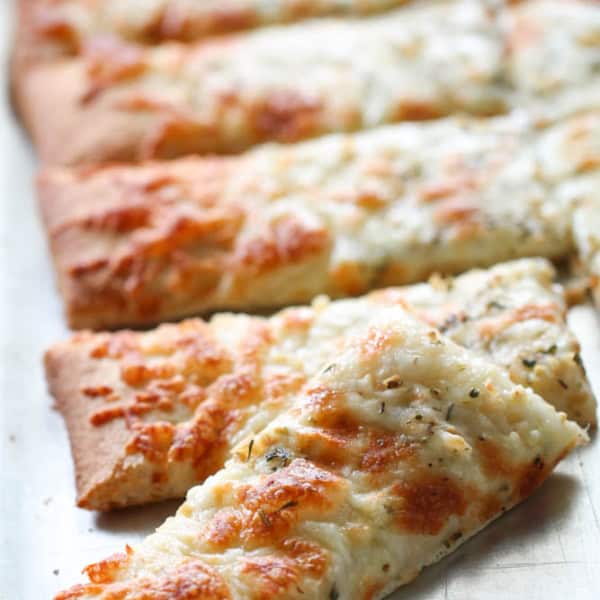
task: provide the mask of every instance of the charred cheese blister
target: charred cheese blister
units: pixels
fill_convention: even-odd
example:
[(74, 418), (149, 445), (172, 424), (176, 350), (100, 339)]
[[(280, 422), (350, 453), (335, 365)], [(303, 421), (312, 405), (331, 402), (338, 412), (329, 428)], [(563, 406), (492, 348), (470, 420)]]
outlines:
[[(584, 425), (595, 423), (595, 401), (581, 363), (578, 343), (566, 325), (564, 303), (560, 290), (553, 286), (553, 268), (542, 259), (502, 264), (488, 270), (471, 272), (454, 279), (433, 278), (430, 283), (378, 291), (363, 298), (331, 302), (321, 297), (310, 306), (287, 309), (267, 319), (242, 315), (219, 314), (209, 321), (191, 320), (147, 332), (83, 333), (50, 349), (45, 358), (50, 389), (67, 424), (75, 463), (79, 506), (101, 510), (183, 496), (189, 488), (221, 468), (237, 442), (259, 431), (284, 410), (306, 381), (333, 363), (351, 339), (367, 329), (379, 313), (407, 306), (423, 321), (440, 329), (442, 335), (503, 368), (513, 381), (530, 387), (557, 408)], [(399, 378), (389, 380), (390, 390), (403, 381)]]
[(528, 389), (512, 383), (506, 372), (413, 319), (400, 306), (382, 310), (365, 330), (352, 337), (333, 362), (307, 381), (286, 409), (262, 431), (241, 441), (222, 470), (191, 491), (178, 513), (135, 549), (86, 568), (92, 582), (56, 595), (56, 599), (166, 597), (184, 589), (188, 598), (208, 599), (281, 598), (381, 598), (415, 577), (423, 567), (436, 561), (535, 490), (569, 451), (587, 440), (585, 432)]

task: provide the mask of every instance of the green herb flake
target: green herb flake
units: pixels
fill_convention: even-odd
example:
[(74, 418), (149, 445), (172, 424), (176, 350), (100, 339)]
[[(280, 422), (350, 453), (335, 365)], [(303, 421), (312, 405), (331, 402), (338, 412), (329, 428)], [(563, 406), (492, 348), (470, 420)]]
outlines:
[(584, 365), (580, 354), (579, 353), (575, 353), (573, 357), (574, 362), (579, 366), (583, 373), (584, 374), (586, 373)]
[(452, 546), (455, 543), (463, 536), (462, 532), (458, 531), (445, 540), (444, 545), (448, 548)]
[(526, 358), (522, 359), (522, 364), (527, 368), (531, 369), (535, 367), (537, 363), (538, 362), (534, 359), (531, 359)]
[(266, 462), (270, 462), (276, 459), (280, 460), (280, 466), (284, 467), (288, 465), (290, 461), (290, 452), (286, 448), (279, 446), (270, 450), (265, 454), (265, 458)]
[(251, 439), (248, 446), (247, 460), (250, 460), (254, 443), (254, 439)]
[(500, 310), (504, 309), (507, 307), (505, 306), (499, 302), (494, 300), (494, 301), (489, 302), (487, 306), (488, 308), (489, 309), (494, 308)]
[(259, 517), (260, 517), (265, 527), (269, 528), (273, 525), (269, 517), (262, 508), (258, 510)]
[(472, 388), (469, 392), (469, 396), (472, 398), (476, 398), (480, 395), (480, 391), (476, 388)]

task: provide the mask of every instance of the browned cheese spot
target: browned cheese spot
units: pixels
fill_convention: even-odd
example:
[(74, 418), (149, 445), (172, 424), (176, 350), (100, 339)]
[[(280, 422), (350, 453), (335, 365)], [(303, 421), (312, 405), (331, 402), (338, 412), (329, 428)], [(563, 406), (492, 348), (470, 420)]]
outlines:
[(416, 479), (399, 483), (394, 486), (392, 490), (394, 495), (399, 499), (399, 505), (392, 507), (395, 523), (402, 530), (413, 534), (428, 535), (436, 535), (442, 530), (451, 516), (455, 515), (462, 516), (465, 512), (468, 505), (464, 490), (464, 486), (446, 476), (425, 474)]
[(119, 582), (113, 580), (113, 576), (99, 584), (78, 585), (57, 595), (54, 600), (73, 600), (86, 596), (101, 595), (103, 600), (230, 600), (231, 596), (227, 585), (218, 573), (213, 569), (199, 560), (189, 559), (174, 567), (165, 570), (160, 575), (135, 578), (128, 581)]

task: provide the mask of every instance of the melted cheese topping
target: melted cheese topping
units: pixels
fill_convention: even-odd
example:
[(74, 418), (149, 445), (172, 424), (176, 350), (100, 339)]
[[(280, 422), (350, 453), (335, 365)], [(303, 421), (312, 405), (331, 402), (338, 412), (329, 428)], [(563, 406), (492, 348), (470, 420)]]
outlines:
[(398, 121), (429, 119), (461, 111), (486, 116), (526, 105), (540, 110), (540, 102), (563, 107), (569, 97), (596, 88), (593, 76), (598, 63), (596, 39), (600, 11), (594, 3), (535, 0), (511, 6), (474, 0), (457, 0), (428, 3), (418, 2), (380, 16), (359, 20), (332, 19), (283, 27), (275, 27), (198, 44), (163, 44), (144, 48), (111, 38), (90, 38), (77, 58), (51, 67), (42, 67), (39, 81), (35, 75), (25, 87), (25, 96), (40, 102), (50, 81), (64, 81), (64, 96), (58, 95), (48, 102), (64, 112), (55, 125), (61, 132), (69, 123), (86, 134), (68, 152), (55, 144), (57, 131), (43, 118), (44, 111), (28, 111), (30, 124), (43, 152), (51, 162), (101, 161), (117, 157), (121, 159), (166, 158), (197, 152), (237, 152), (266, 141), (292, 142), (334, 131), (352, 131)]
[[(360, 299), (331, 302), (321, 297), (309, 307), (287, 309), (268, 319), (240, 315), (218, 314), (208, 323), (192, 319), (177, 325), (164, 325), (148, 333), (81, 334), (49, 351), (46, 361), (51, 388), (65, 417), (72, 440), (92, 435), (92, 445), (106, 443), (113, 453), (114, 465), (102, 463), (96, 473), (77, 443), (73, 444), (78, 472), (80, 506), (103, 509), (183, 495), (191, 486), (221, 468), (235, 444), (261, 430), (290, 405), (290, 400), (306, 381), (331, 364), (353, 338), (365, 332), (379, 313), (407, 306), (422, 320), (439, 328), (446, 337), (505, 368), (513, 381), (532, 387), (548, 401), (583, 424), (595, 422), (595, 402), (580, 361), (577, 342), (565, 325), (565, 307), (560, 293), (552, 287), (553, 269), (543, 260), (527, 260), (466, 274), (452, 280), (434, 279), (431, 283), (379, 291)], [(123, 433), (118, 442), (112, 437), (117, 426)]]
[(560, 257), (572, 251), (571, 216), (586, 188), (585, 181), (597, 172), (600, 137), (600, 113), (594, 111), (565, 120), (541, 130), (523, 115), (489, 120), (449, 119), (434, 123), (391, 126), (350, 136), (338, 135), (294, 146), (268, 146), (237, 158), (184, 160), (137, 167), (46, 171), (41, 180), (42, 204), (72, 325), (97, 327), (150, 322), (217, 308), (245, 309), (310, 301), (319, 292), (337, 297), (362, 293), (372, 288), (423, 280), (433, 271), (453, 273), (522, 256)]
[[(257, 142), (272, 139), (291, 141), (329, 131), (358, 129), (396, 120), (435, 117), (460, 108), (485, 114), (501, 111), (505, 105), (493, 81), (500, 69), (502, 47), (485, 6), (472, 2), (451, 2), (411, 8), (364, 21), (331, 21), (261, 31), (244, 36), (195, 46), (166, 46), (140, 52), (140, 70), (111, 81), (103, 81), (112, 59), (116, 68), (122, 54), (118, 47), (107, 52), (97, 46), (91, 47), (87, 56), (93, 64), (96, 58), (103, 61), (99, 81), (92, 80), (90, 93), (100, 101), (110, 100), (112, 87), (117, 94), (111, 99), (125, 109), (143, 104), (169, 106), (176, 120), (179, 110), (190, 114), (190, 127), (197, 127), (198, 143), (206, 145), (205, 150), (238, 150)], [(161, 145), (169, 146), (169, 131), (167, 127), (148, 140), (148, 153), (161, 155)], [(213, 142), (203, 139), (203, 134), (213, 136)]]
[(402, 4), (408, 0), (226, 0), (151, 0), (123, 2), (119, 0), (43, 0), (36, 3), (32, 26), (43, 39), (65, 46), (65, 50), (76, 50), (86, 38), (97, 35), (117, 35), (130, 40), (145, 43), (174, 39), (190, 41), (208, 36), (277, 23), (291, 22), (308, 18), (333, 14), (348, 15), (364, 15), (392, 8)]
[(135, 550), (86, 568), (92, 583), (58, 595), (56, 599), (79, 598), (149, 597), (224, 598), (380, 598), (415, 577), (422, 567), (435, 561), (534, 490), (571, 448), (586, 440), (586, 434), (530, 391), (512, 383), (503, 371), (420, 324), (398, 307), (382, 308), (362, 333), (348, 337), (346, 349), (304, 386), (291, 405), (259, 434), (240, 443), (225, 468), (191, 491), (179, 512)]

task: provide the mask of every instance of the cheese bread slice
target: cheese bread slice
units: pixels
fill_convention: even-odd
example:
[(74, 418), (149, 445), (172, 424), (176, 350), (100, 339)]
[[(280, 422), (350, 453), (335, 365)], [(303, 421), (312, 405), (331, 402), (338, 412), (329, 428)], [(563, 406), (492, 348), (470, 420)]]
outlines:
[(598, 91), (600, 84), (598, 80), (598, 60), (600, 53), (600, 9), (597, 2), (584, 1), (540, 0), (526, 0), (513, 3), (512, 7), (503, 13), (506, 20), (504, 26), (508, 34), (506, 76), (518, 92), (528, 98), (538, 98), (546, 102), (562, 102), (561, 94), (569, 97), (582, 94), (582, 88)]
[(570, 450), (587, 439), (586, 433), (530, 390), (511, 383), (506, 372), (409, 317), (400, 307), (381, 311), (364, 332), (349, 340), (347, 349), (306, 383), (289, 408), (258, 434), (241, 441), (223, 469), (191, 491), (178, 513), (135, 549), (86, 568), (91, 582), (58, 594), (54, 599), (162, 598), (184, 596), (189, 599), (310, 598), (379, 599), (416, 577), (421, 569), (444, 556), (502, 513), (531, 494)]
[(553, 269), (542, 259), (515, 262), (445, 280), (436, 277), (431, 283), (379, 291), (360, 299), (331, 302), (321, 298), (308, 307), (290, 308), (269, 318), (227, 314), (217, 315), (208, 322), (193, 319), (147, 332), (81, 333), (47, 351), (46, 369), (50, 390), (66, 422), (75, 463), (78, 503), (82, 507), (101, 510), (183, 496), (189, 488), (221, 468), (236, 443), (263, 428), (284, 409), (306, 381), (334, 361), (353, 337), (366, 330), (378, 314), (408, 305), (421, 320), (439, 328), (443, 335), (503, 368), (514, 381), (532, 388), (556, 407), (583, 424), (595, 424), (595, 402), (579, 357), (579, 346), (565, 323), (565, 309), (561, 293), (552, 283)]
[(582, 175), (598, 171), (592, 150), (580, 140), (600, 141), (600, 111), (590, 111), (538, 130), (535, 121), (520, 114), (494, 119), (451, 118), (429, 123), (395, 125), (353, 135), (335, 135), (303, 144), (267, 146), (234, 158), (191, 158), (145, 165), (46, 169), (39, 178), (39, 197), (70, 326), (97, 328), (147, 324), (218, 309), (254, 309), (309, 301), (320, 292), (335, 297), (360, 294), (373, 288), (425, 280), (433, 272), (455, 273), (524, 256), (562, 257), (572, 251), (571, 213), (581, 198), (577, 184)]
[(288, 23), (314, 17), (330, 15), (362, 16), (386, 10), (404, 4), (407, 0), (294, 0), (163, 0), (145, 0), (141, 2), (125, 2), (117, 0), (20, 0), (21, 20), (20, 26), (33, 44), (39, 45), (51, 56), (61, 55), (78, 52), (87, 39), (101, 35), (109, 35), (144, 44), (153, 44), (167, 40), (193, 41), (212, 35), (222, 34), (279, 23)]
[(501, 113), (511, 108), (547, 103), (562, 105), (570, 91), (579, 97), (588, 89), (596, 89), (597, 37), (600, 9), (596, 3), (582, 1), (534, 0), (509, 7), (508, 2), (483, 2), (479, 0), (449, 0), (438, 2), (417, 2), (384, 15), (361, 19), (328, 19), (290, 26), (269, 28), (194, 44), (163, 43), (153, 47), (136, 45), (117, 38), (88, 38), (78, 56), (54, 61), (42, 61), (14, 69), (16, 99), (44, 162), (68, 163), (165, 158), (196, 152), (235, 153), (266, 141), (292, 142), (334, 131), (352, 131), (398, 121), (429, 119), (458, 112), (486, 115)]
[(190, 45), (172, 43), (146, 48), (112, 38), (92, 38), (75, 58), (46, 62), (14, 71), (16, 99), (44, 162), (73, 163), (175, 156), (195, 152), (235, 152), (268, 140), (290, 142), (333, 131), (351, 131), (388, 122), (431, 118), (461, 110), (485, 115), (500, 112), (507, 108), (500, 79), (504, 48), (494, 12), (480, 2), (457, 0), (445, 2), (421, 3), (365, 20), (326, 19), (299, 25), (271, 28)]

